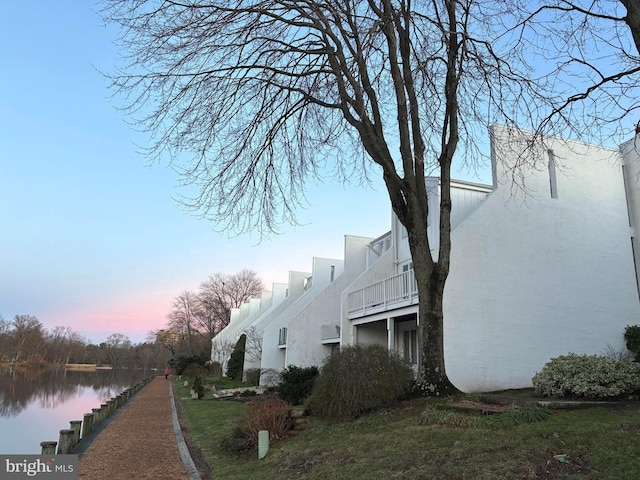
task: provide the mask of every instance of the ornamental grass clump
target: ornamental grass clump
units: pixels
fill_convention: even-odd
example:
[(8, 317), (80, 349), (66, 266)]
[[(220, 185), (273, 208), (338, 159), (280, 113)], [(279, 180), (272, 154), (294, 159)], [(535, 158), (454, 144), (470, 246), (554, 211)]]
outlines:
[(455, 411), (431, 407), (427, 407), (417, 422), (422, 426), (429, 425), (452, 428), (476, 428), (480, 426), (483, 420), (481, 417)]
[(536, 392), (541, 395), (558, 398), (565, 397), (589, 399), (602, 399), (621, 398), (638, 393), (640, 389), (640, 364), (627, 362), (595, 355), (584, 355), (570, 354), (551, 359), (540, 372), (535, 375), (532, 380)]
[(354, 419), (367, 412), (384, 407), (392, 406), (408, 394), (413, 383), (413, 371), (401, 358), (379, 345), (357, 345), (344, 347), (329, 357), (322, 368), (307, 405), (311, 414), (325, 419), (342, 421)]
[(260, 430), (268, 430), (270, 442), (274, 442), (285, 438), (294, 425), (291, 405), (285, 402), (275, 395), (265, 395), (264, 397), (248, 406), (240, 428), (245, 434), (249, 445), (254, 446), (258, 445), (258, 436)]
[(485, 422), (487, 427), (493, 429), (505, 429), (520, 426), (518, 425), (540, 422), (546, 420), (552, 415), (551, 411), (545, 408), (531, 406), (533, 407), (513, 408), (508, 410), (501, 414), (485, 417)]
[(436, 408), (431, 406), (426, 408), (417, 422), (421, 425), (428, 425), (452, 428), (481, 428), (497, 430), (502, 430), (516, 427), (520, 425), (544, 421), (551, 416), (551, 412), (545, 408), (537, 407), (512, 408), (500, 414), (492, 415), (477, 415), (449, 410), (445, 408)]

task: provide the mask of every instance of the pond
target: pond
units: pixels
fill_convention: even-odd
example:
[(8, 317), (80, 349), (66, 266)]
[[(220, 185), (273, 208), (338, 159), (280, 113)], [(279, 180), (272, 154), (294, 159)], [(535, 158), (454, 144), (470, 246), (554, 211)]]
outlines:
[(79, 371), (32, 368), (23, 369), (0, 368), (0, 454), (41, 454), (40, 441), (58, 441), (60, 430), (70, 428), (70, 421), (83, 420), (84, 414), (92, 412), (92, 408), (99, 408), (101, 404), (156, 372), (137, 370), (109, 370)]

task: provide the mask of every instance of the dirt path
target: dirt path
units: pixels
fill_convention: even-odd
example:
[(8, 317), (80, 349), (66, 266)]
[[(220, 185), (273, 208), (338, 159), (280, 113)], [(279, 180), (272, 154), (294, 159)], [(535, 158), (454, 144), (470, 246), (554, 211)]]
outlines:
[(91, 443), (79, 460), (79, 478), (89, 480), (110, 480), (115, 478), (125, 480), (153, 479), (186, 480), (192, 479), (181, 457), (172, 418), (171, 383), (162, 377), (156, 377), (125, 405)]

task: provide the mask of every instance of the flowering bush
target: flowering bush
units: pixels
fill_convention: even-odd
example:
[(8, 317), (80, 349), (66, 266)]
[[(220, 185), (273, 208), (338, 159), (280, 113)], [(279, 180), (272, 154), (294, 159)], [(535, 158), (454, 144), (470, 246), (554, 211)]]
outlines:
[(535, 389), (538, 394), (554, 397), (572, 397), (590, 399), (614, 398), (637, 393), (640, 389), (640, 365), (595, 355), (585, 355), (569, 354), (551, 359), (542, 370), (535, 375), (532, 380)]

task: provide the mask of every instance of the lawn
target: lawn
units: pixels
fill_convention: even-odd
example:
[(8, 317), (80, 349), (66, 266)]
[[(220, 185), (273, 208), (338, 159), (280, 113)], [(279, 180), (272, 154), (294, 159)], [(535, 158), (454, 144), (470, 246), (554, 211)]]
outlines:
[(479, 427), (448, 427), (420, 424), (420, 419), (427, 406), (434, 402), (424, 399), (414, 399), (388, 411), (374, 413), (349, 423), (329, 424), (312, 418), (308, 427), (284, 441), (273, 444), (265, 459), (257, 461), (257, 453), (250, 456), (240, 456), (225, 452), (220, 443), (228, 437), (246, 408), (244, 404), (234, 401), (212, 400), (210, 393), (201, 400), (192, 400), (182, 385), (175, 381), (175, 391), (188, 431), (209, 465), (213, 479), (315, 479), (319, 480), (402, 479), (552, 479), (571, 478), (607, 480), (640, 479), (640, 405), (622, 408), (596, 408), (556, 411), (548, 420), (499, 430)]

